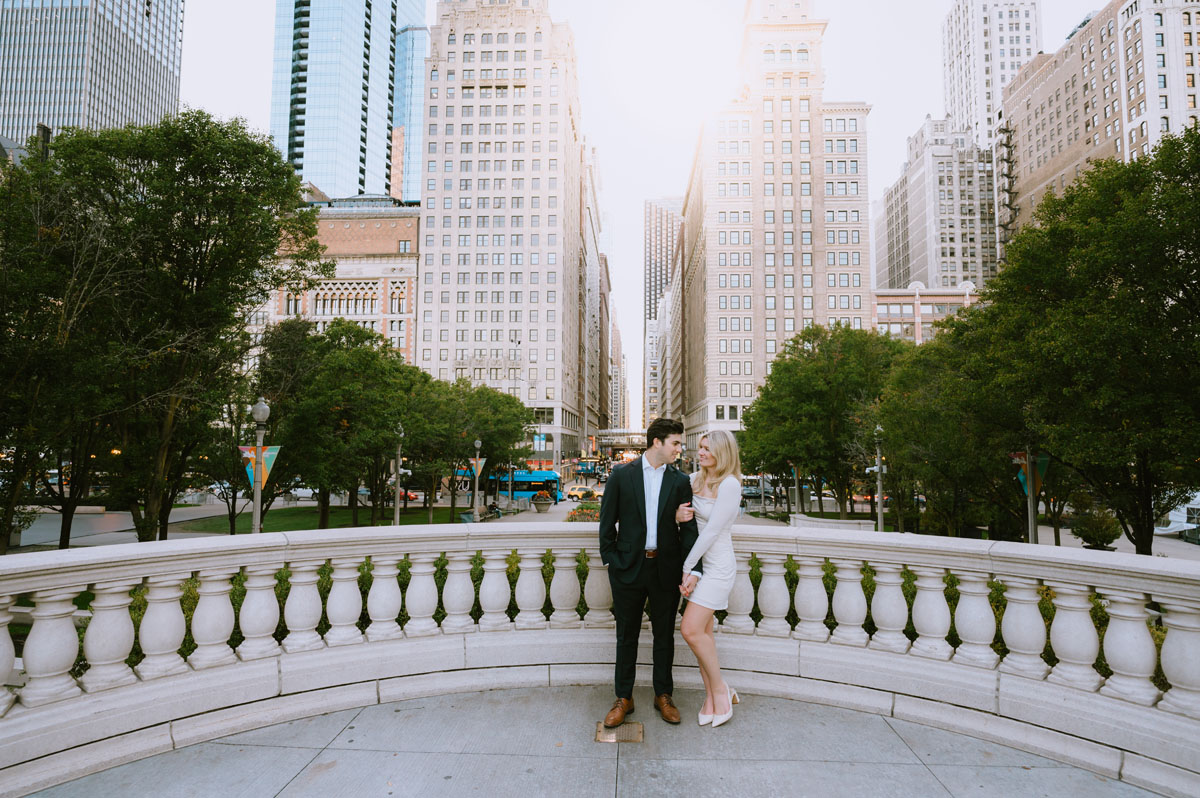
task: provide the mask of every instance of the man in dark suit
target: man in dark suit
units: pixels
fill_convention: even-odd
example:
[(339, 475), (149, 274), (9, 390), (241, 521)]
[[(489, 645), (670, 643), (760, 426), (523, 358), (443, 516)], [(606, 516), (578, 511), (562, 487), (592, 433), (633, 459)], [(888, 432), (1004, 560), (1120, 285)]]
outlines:
[(683, 425), (671, 419), (656, 419), (647, 430), (647, 448), (641, 458), (613, 468), (601, 503), (599, 527), (600, 554), (607, 567), (612, 591), (617, 643), (615, 674), (616, 701), (603, 722), (609, 729), (620, 725), (634, 710), (632, 695), (643, 610), (648, 600), (653, 640), (653, 669), (654, 705), (665, 721), (677, 725), (681, 717), (671, 698), (675, 621), (679, 608), (682, 565), (698, 535), (695, 520), (678, 524), (675, 517), (678, 506), (692, 502), (691, 480), (671, 464), (682, 454)]

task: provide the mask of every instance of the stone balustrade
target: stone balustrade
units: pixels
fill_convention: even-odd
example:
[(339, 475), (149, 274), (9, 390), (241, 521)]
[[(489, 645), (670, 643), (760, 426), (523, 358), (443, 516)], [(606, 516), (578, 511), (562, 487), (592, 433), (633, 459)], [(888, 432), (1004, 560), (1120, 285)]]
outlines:
[[(13, 670), (12, 606), (32, 604), (32, 626), (20, 631), (24, 685), (0, 692), (0, 794), (17, 795), (106, 767), (226, 734), (315, 714), (417, 696), (500, 687), (609, 683), (613, 673), (612, 598), (593, 523), (462, 525), (293, 532), (11, 555), (0, 559), (0, 675)], [(1171, 795), (1200, 795), (1200, 563), (1112, 553), (814, 527), (735, 527), (738, 575), (717, 642), (723, 665), (740, 691), (839, 705), (932, 725), (1020, 748)], [(695, 661), (679, 639), (675, 669), (680, 685), (699, 686)], [(649, 632), (639, 659), (639, 682), (649, 682)], [(93, 613), (81, 636), (71, 616), (81, 604)], [(477, 557), (482, 559), (482, 579), (472, 579)], [(576, 570), (583, 554), (586, 580)]]

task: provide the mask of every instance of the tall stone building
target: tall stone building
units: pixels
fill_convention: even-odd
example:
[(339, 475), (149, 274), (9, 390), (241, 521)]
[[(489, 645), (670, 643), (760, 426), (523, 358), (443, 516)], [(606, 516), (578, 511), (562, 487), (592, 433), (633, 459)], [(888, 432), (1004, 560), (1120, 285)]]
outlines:
[(670, 319), (680, 332), (680, 347), (672, 353), (672, 368), (678, 369), (690, 448), (707, 428), (739, 429), (743, 410), (753, 400), (771, 362), (784, 343), (807, 326), (841, 324), (859, 329), (870, 324), (870, 292), (866, 122), (870, 107), (863, 103), (826, 100), (821, 46), (827, 21), (813, 18), (811, 1), (749, 0), (745, 8), (741, 62), (742, 92), (704, 126), (683, 203), (684, 231), (677, 296), (679, 312)]
[(626, 429), (629, 423), (628, 412), (627, 358), (624, 352), (622, 339), (618, 325), (614, 321), (609, 338), (609, 351), (610, 373), (609, 428)]
[(560, 465), (580, 455), (600, 420), (600, 355), (607, 353), (598, 334), (601, 267), (597, 202), (582, 133), (574, 40), (569, 26), (551, 19), (547, 0), (500, 4), (479, 0), (438, 3), (426, 71), (426, 160), (423, 177), (419, 365), (439, 379), (465, 378), (517, 396), (535, 411), (539, 465)]
[(994, 141), (1003, 89), (1016, 75), (1022, 66), (1041, 51), (1041, 16), (1039, 0), (955, 0), (943, 23), (943, 76), (946, 110), (949, 121), (954, 130), (965, 130), (975, 143), (986, 149), (991, 148)]
[(1002, 178), (1001, 223), (1009, 234), (1031, 220), (1034, 207), (1051, 189), (1059, 196), (1093, 161), (1109, 157), (1127, 161), (1148, 153), (1166, 135), (1197, 124), (1196, 81), (1200, 56), (1200, 7), (1185, 0), (1114, 0), (1083, 21), (1055, 53), (1040, 55), (1023, 69), (1005, 91), (1003, 136), (998, 156)]
[(876, 259), (877, 288), (904, 289), (915, 281), (930, 289), (954, 287), (968, 281), (980, 287), (997, 274), (996, 216), (992, 154), (974, 143), (966, 131), (954, 130), (948, 120), (935, 120), (927, 116), (921, 128), (907, 140), (907, 157), (901, 177), (886, 191), (883, 218), (877, 221)]
[(22, 146), (41, 123), (54, 130), (67, 126), (95, 129), (154, 123), (178, 111), (184, 8), (184, 0), (112, 0), (87, 2), (7, 1), (0, 2), (0, 134)]
[(311, 4), (311, 0), (278, 0), (276, 7), (275, 41), (270, 127), (276, 146), (302, 177), (332, 197), (391, 193), (394, 101), (397, 33), (404, 27), (424, 24), (424, 0), (348, 0), (344, 2)]
[(323, 332), (334, 318), (343, 318), (384, 336), (392, 347), (403, 353), (406, 362), (413, 363), (415, 354), (416, 288), (418, 267), (419, 209), (406, 206), (389, 196), (359, 196), (346, 199), (320, 200), (311, 203), (319, 208), (318, 241), (326, 247), (326, 256), (336, 262), (335, 277), (321, 280), (315, 287), (298, 294), (282, 290), (275, 292), (265, 305), (251, 316), (250, 331), (259, 335), (265, 327), (291, 317), (304, 317), (314, 322), (317, 332)]
[(658, 338), (663, 327), (658, 316), (659, 303), (667, 289), (682, 221), (682, 197), (646, 200), (644, 207), (644, 303), (643, 326), (643, 418), (646, 424), (663, 414), (661, 404), (662, 381), (661, 376), (662, 363), (660, 353), (661, 348)]

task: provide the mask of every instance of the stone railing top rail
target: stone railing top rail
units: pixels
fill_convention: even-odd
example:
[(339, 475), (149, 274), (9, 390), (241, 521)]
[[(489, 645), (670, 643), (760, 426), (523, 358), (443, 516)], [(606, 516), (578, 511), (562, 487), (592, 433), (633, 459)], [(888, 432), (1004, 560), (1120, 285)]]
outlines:
[[(219, 572), (249, 566), (357, 557), (465, 551), (576, 547), (593, 550), (597, 544), (597, 525), (593, 523), (536, 523), (532, 524), (375, 527), (266, 533), (256, 536), (181, 539), (149, 545), (138, 543), (68, 550), (12, 554), (0, 559), (0, 596), (61, 588), (82, 588), (94, 583), (208, 571)], [(1042, 580), (1051, 585), (1059, 580), (1194, 602), (1200, 598), (1200, 562), (1122, 553), (905, 534), (838, 530), (825, 527), (772, 527), (743, 525), (734, 527), (735, 549), (760, 556), (787, 556), (921, 566), (992, 575), (1017, 576)]]

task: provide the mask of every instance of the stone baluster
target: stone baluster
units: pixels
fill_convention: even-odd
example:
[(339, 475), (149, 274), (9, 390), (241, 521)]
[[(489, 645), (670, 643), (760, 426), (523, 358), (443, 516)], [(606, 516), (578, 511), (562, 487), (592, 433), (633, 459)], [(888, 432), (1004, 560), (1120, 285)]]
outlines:
[(800, 557), (799, 562), (799, 579), (795, 596), (796, 609), (800, 620), (794, 632), (795, 637), (808, 641), (825, 642), (830, 638), (830, 632), (825, 622), (829, 609), (829, 598), (823, 582), (823, 560), (811, 557)]
[(997, 626), (994, 611), (989, 600), (990, 588), (988, 584), (988, 574), (975, 572), (962, 572), (957, 574), (959, 581), (959, 599), (954, 615), (955, 628), (961, 642), (952, 658), (952, 662), (988, 669), (996, 668), (1000, 657), (992, 648)]
[(910, 642), (904, 632), (907, 624), (909, 612), (907, 603), (902, 588), (901, 566), (892, 564), (872, 564), (875, 574), (874, 578), (875, 588), (871, 603), (871, 615), (877, 628), (869, 643), (869, 648), (903, 654), (909, 650)]
[(441, 627), (445, 634), (474, 632), (476, 628), (475, 621), (470, 615), (475, 599), (475, 588), (471, 579), (472, 555), (467, 552), (452, 552), (447, 554), (447, 577), (443, 587), (442, 604), (446, 614)]
[(1045, 624), (1039, 605), (1038, 581), (1034, 579), (1011, 577), (1002, 577), (1006, 586), (1005, 597), (1007, 601), (1001, 624), (1002, 638), (1009, 651), (999, 666), (1000, 671), (1038, 680), (1044, 679), (1049, 672), (1049, 668), (1042, 658), (1047, 638)]
[(15, 649), (11, 636), (9, 625), (12, 619), (9, 609), (12, 605), (14, 600), (12, 596), (0, 596), (0, 716), (3, 716), (15, 701), (15, 694), (4, 688), (4, 684), (13, 670), (15, 662)]
[[(550, 628), (579, 628), (582, 624), (577, 610), (581, 594), (580, 583), (577, 571), (577, 552), (556, 552), (554, 556), (554, 570), (550, 587), (550, 599), (554, 609), (549, 620)], [(517, 588), (520, 590), (520, 581)]]
[(33, 624), (23, 647), (23, 662), (28, 680), (20, 692), (20, 702), (27, 707), (39, 706), (81, 695), (81, 689), (69, 672), (75, 663), (79, 648), (79, 640), (72, 616), (76, 608), (72, 600), (82, 591), (81, 586), (40, 591), (33, 594), (35, 606), (32, 612)]
[(238, 624), (244, 639), (235, 651), (239, 659), (246, 661), (279, 656), (281, 649), (274, 636), (279, 623), (280, 610), (276, 592), (277, 581), (276, 574), (282, 567), (282, 563), (248, 566), (245, 570), (245, 595), (238, 616)]
[(787, 637), (791, 635), (791, 627), (786, 618), (791, 604), (789, 593), (785, 578), (785, 555), (758, 555), (761, 565), (762, 579), (759, 586), (758, 597), (758, 604), (762, 617), (755, 633), (762, 636)]
[(330, 626), (324, 636), (326, 645), (331, 647), (364, 643), (364, 635), (358, 628), (357, 623), (361, 616), (363, 607), (362, 594), (358, 583), (361, 558), (335, 558), (331, 560), (332, 572), (332, 584), (326, 600), (326, 616)]
[(945, 594), (944, 569), (920, 567), (912, 570), (917, 576), (916, 586), (917, 590), (912, 610), (913, 623), (919, 637), (913, 643), (911, 651), (913, 655), (939, 660), (949, 660), (954, 651), (946, 640), (951, 625), (951, 615)]
[(753, 634), (756, 629), (751, 614), (755, 603), (754, 589), (749, 575), (751, 554), (747, 552), (736, 552), (737, 569), (733, 587), (729, 596), (726, 619), (716, 629), (721, 632), (740, 634)]
[(484, 575), (480, 586), (479, 601), (483, 613), (479, 625), (480, 631), (503, 631), (511, 628), (511, 623), (506, 613), (510, 602), (511, 592), (507, 575), (506, 552), (500, 550), (484, 551)]
[(409, 617), (404, 629), (406, 636), (414, 637), (435, 635), (439, 633), (439, 628), (434, 620), (433, 616), (437, 609), (438, 595), (435, 577), (435, 567), (436, 555), (432, 553), (411, 554), (410, 581), (406, 591), (405, 604)]
[(584, 587), (584, 597), (588, 608), (583, 620), (584, 626), (588, 628), (613, 628), (616, 624), (611, 610), (613, 602), (607, 567), (602, 561), (598, 552), (588, 551), (588, 572)]
[(1161, 601), (1164, 611), (1163, 622), (1168, 630), (1160, 654), (1161, 665), (1165, 676), (1171, 686), (1158, 705), (1159, 709), (1200, 719), (1200, 602), (1185, 602), (1174, 599)]
[(138, 627), (138, 640), (145, 658), (133, 669), (143, 681), (186, 672), (189, 668), (178, 652), (186, 635), (186, 620), (180, 604), (182, 593), (182, 583), (191, 574), (178, 574), (147, 578), (147, 608)]
[(867, 613), (867, 604), (862, 586), (862, 561), (854, 560), (835, 560), (837, 582), (832, 601), (832, 607), (837, 625), (833, 631), (831, 641), (842, 645), (865, 646), (868, 642), (868, 636), (863, 626)]
[(371, 621), (366, 631), (366, 638), (372, 642), (402, 638), (404, 634), (397, 620), (403, 605), (403, 597), (397, 579), (399, 557), (393, 556), (372, 556), (372, 582), (368, 593), (367, 604), (368, 615)]
[(192, 618), (191, 629), (196, 648), (188, 658), (188, 664), (197, 670), (220, 666), (236, 662), (236, 657), (228, 642), (234, 628), (235, 618), (230, 596), (232, 587), (230, 581), (234, 572), (226, 569), (200, 571), (198, 589), (199, 599)]
[(1104, 681), (1094, 666), (1099, 650), (1099, 637), (1091, 616), (1091, 591), (1088, 587), (1072, 584), (1046, 583), (1055, 592), (1052, 600), (1055, 607), (1055, 615), (1051, 625), (1050, 636), (1051, 645), (1059, 661), (1052, 669), (1046, 680), (1094, 693)]
[(519, 573), (515, 588), (515, 597), (518, 608), (518, 613), (514, 620), (516, 629), (543, 629), (548, 626), (543, 610), (547, 595), (545, 582), (542, 572), (544, 550), (522, 549), (519, 553)]
[(130, 591), (138, 582), (122, 581), (95, 584), (92, 589), (95, 597), (91, 603), (92, 618), (85, 633), (83, 648), (89, 667), (81, 679), (82, 688), (89, 693), (134, 683), (138, 680), (126, 662), (134, 644), (135, 632), (129, 609), (132, 599)]
[(317, 634), (316, 629), (321, 620), (323, 608), (318, 586), (318, 570), (325, 561), (290, 562), (290, 588), (284, 607), (284, 618), (288, 634), (282, 643), (283, 651), (293, 653), (319, 649), (325, 647), (325, 641)]
[(1106, 680), (1100, 690), (1102, 694), (1150, 707), (1159, 700), (1160, 692), (1151, 681), (1158, 659), (1155, 646), (1147, 626), (1146, 595), (1140, 594), (1102, 591), (1103, 597), (1108, 600), (1109, 623), (1104, 636), (1103, 649), (1106, 661), (1113, 672)]

